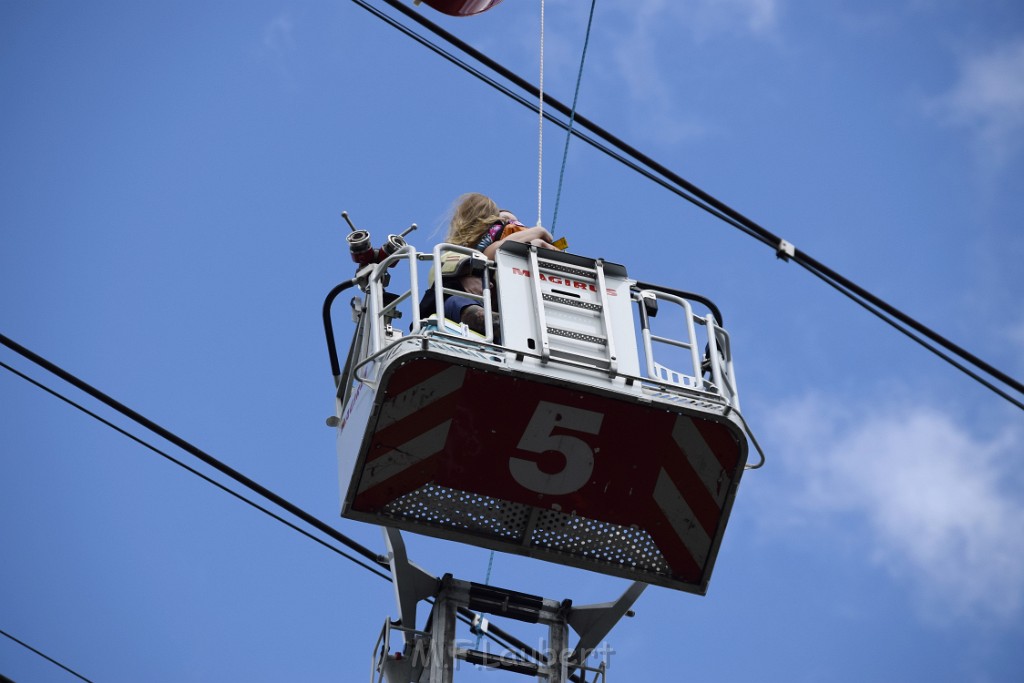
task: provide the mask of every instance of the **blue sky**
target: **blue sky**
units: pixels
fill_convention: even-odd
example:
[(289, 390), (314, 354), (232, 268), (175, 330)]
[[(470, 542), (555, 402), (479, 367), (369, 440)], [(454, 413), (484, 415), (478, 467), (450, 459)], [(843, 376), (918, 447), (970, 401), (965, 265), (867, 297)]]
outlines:
[[(411, 241), (425, 250), (438, 238), (451, 200), (465, 191), (484, 191), (531, 223), (537, 218), (537, 117), (442, 61), (349, 2), (80, 3), (0, 1), (0, 330), (369, 546), (383, 549), (378, 529), (339, 518), (331, 381), (319, 315), (325, 292), (350, 274), (340, 210), (379, 237), (417, 222)], [(639, 279), (704, 293), (719, 304), (732, 337), (745, 414), (769, 456), (768, 466), (745, 477), (706, 598), (651, 587), (610, 637), (610, 680), (807, 681), (1017, 681), (1024, 670), (1024, 488), (1021, 413), (757, 243), (578, 142), (570, 149), (557, 226), (575, 252), (625, 263)], [(791, 0), (598, 0), (579, 108), (582, 113), (787, 240), (1015, 377), (1024, 376), (1024, 229), (1024, 8), (1013, 0), (795, 3)], [(394, 608), (390, 585), (199, 480), (4, 370), (0, 374), (0, 627), (96, 681), (365, 680), (376, 635)], [(531, 80), (537, 79), (539, 2), (508, 1), (478, 19), (456, 20), (420, 11)], [(610, 600), (626, 587), (621, 580), (498, 554), (491, 582), (580, 604)], [(547, 0), (545, 88), (565, 103), (571, 99), (589, 3)], [(413, 559), (434, 573), (484, 580), (487, 551), (408, 536)], [(72, 676), (0, 637), (0, 672), (16, 681), (70, 681)], [(170, 453), (189, 458), (2, 348), (0, 360), (59, 389)], [(550, 222), (564, 137), (551, 125), (545, 129), (543, 221)], [(465, 671), (456, 680), (492, 680), (500, 674)], [(504, 625), (529, 643), (538, 635), (513, 623)]]

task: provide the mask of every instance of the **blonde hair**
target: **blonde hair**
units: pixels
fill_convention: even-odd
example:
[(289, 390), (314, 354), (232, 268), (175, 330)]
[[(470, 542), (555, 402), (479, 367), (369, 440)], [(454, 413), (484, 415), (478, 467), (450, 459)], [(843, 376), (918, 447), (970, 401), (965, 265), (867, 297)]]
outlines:
[(475, 247), (485, 232), (496, 223), (500, 222), (498, 205), (491, 198), (479, 193), (468, 193), (459, 197), (453, 210), (449, 231), (446, 238), (446, 242), (463, 246)]

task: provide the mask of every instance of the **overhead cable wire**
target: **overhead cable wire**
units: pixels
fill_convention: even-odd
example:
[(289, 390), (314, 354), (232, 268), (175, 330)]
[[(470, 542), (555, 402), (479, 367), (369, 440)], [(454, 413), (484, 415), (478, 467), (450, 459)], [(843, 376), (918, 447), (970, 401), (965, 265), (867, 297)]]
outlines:
[(385, 578), (390, 578), (378, 569), (313, 535), (277, 514), (210, 477), (139, 437), (133, 434), (73, 400), (0, 360), (0, 367), (8, 371), (126, 437), (232, 496), (314, 541), (364, 568)]
[(539, 77), (538, 100), (538, 179), (537, 220), (536, 225), (542, 226), (543, 166), (544, 91), (544, 54), (545, 0), (540, 0), (540, 25), (539, 48)]
[[(378, 565), (386, 565), (384, 559), (369, 549), (339, 532), (329, 525), (230, 468), (183, 439), (174, 435), (53, 363), (0, 333), (0, 343), (20, 355), (144, 427), (219, 470), (233, 472), (229, 476), (240, 483), (249, 482), (257, 487), (246, 486), (321, 531)], [(189, 466), (43, 384), (1, 361), (0, 366), (136, 442), (144, 446), (264, 513), (385, 580), (393, 582), (392, 577), (338, 549)], [(516, 649), (532, 657), (543, 659), (543, 655), (522, 641), (492, 623), (487, 634), (488, 638), (509, 650)], [(466, 608), (459, 608), (464, 623), (472, 624), (476, 613)], [(211, 461), (220, 465), (212, 465)]]
[[(946, 356), (932, 344), (940, 346), (1019, 393), (1024, 394), (1024, 384), (971, 353), (794, 247), (753, 220), (711, 195), (546, 93), (542, 101), (563, 115), (574, 116), (575, 122), (620, 152), (609, 155), (704, 210), (775, 250), (780, 257), (789, 260), (847, 290), (864, 302), (862, 305), (879, 308), (887, 315), (877, 316), (902, 334), (914, 338), (907, 328), (912, 329), (931, 342), (921, 345), (942, 359)], [(397, 0), (382, 1), (533, 97), (541, 97), (538, 88), (502, 65)], [(436, 53), (526, 106), (534, 108), (527, 100), (512, 93), (510, 89), (466, 63), (363, 0), (351, 0), (357, 4)], [(609, 149), (584, 136), (577, 127), (571, 133), (607, 154)], [(568, 126), (546, 113), (544, 117), (563, 128)], [(991, 383), (983, 380), (982, 385), (991, 388)], [(997, 391), (1000, 396), (1006, 398), (1005, 392)], [(967, 373), (976, 380), (976, 373)], [(638, 164), (647, 167), (641, 171)], [(624, 159), (623, 154), (632, 160)]]
[(596, 0), (591, 0), (585, 37), (576, 82), (571, 110), (566, 131), (566, 136), (561, 165), (550, 232), (554, 234), (556, 227), (562, 189), (570, 142), (572, 134), (579, 94), (590, 36), (591, 32)]
[[(539, 112), (538, 104), (530, 100), (422, 36), (363, 0), (351, 0), (376, 17), (451, 63), (535, 113)], [(717, 218), (752, 236), (757, 236), (741, 223), (707, 205), (696, 198), (687, 194), (669, 182), (578, 129), (572, 129), (572, 135), (623, 165)], [(568, 124), (546, 110), (544, 116), (546, 120), (565, 130), (569, 130)], [(549, 102), (556, 101), (548, 97)]]
[[(143, 446), (180, 466), (184, 469), (268, 515), (323, 546), (344, 557), (379, 577), (392, 582), (392, 577), (367, 564), (314, 536), (263, 507), (164, 452), (63, 395), (1, 361), (0, 366), (46, 392), (68, 404)], [(496, 627), (490, 626), (495, 632), (487, 634), (491, 639), (508, 649), (518, 648), (528, 652), (536, 653), (509, 634)], [(471, 625), (476, 614), (468, 609), (459, 614), (462, 621)]]
[(47, 655), (41, 651), (1, 629), (0, 634), (6, 637), (21, 646), (52, 663), (81, 680), (87, 683), (93, 683), (92, 679), (87, 678), (76, 671), (70, 668), (59, 661)]
[[(490, 582), (495, 554), (495, 550), (491, 550), (489, 556), (486, 573), (483, 584), (484, 586), (488, 586)], [(477, 649), (479, 649), (482, 636), (482, 632), (478, 634), (476, 645)]]
[[(539, 113), (539, 106), (513, 90), (442, 48), (363, 0), (351, 0), (373, 15), (454, 65), (465, 71), (535, 113)], [(572, 135), (657, 184), (705, 210), (711, 212), (719, 218), (728, 222), (729, 218), (701, 204), (698, 200), (683, 193), (664, 179), (657, 176), (606, 146), (578, 130), (574, 129)], [(545, 110), (544, 115), (545, 119), (567, 131), (569, 125)], [(743, 230), (743, 225), (734, 222), (734, 227)]]
[(1024, 383), (999, 370), (985, 361), (944, 337), (833, 270), (825, 266), (809, 255), (799, 250), (794, 250), (794, 260), (811, 272), (818, 272), (834, 281), (840, 286), (875, 306), (902, 323), (953, 353), (962, 359), (1020, 393), (1024, 394)]
[[(734, 228), (746, 223), (759, 227), (759, 231), (751, 230), (745, 226), (741, 228), (773, 248), (778, 245), (779, 239), (749, 219), (745, 217), (598, 125), (547, 93), (543, 93), (543, 102), (566, 117), (573, 116), (575, 122), (618, 150), (694, 195), (689, 200), (699, 206), (705, 204), (736, 220)], [(381, 0), (386, 4), (425, 28), (441, 39), (527, 93), (530, 98), (540, 99), (541, 93), (536, 86), (487, 55), (426, 18), (419, 12), (396, 0)], [(538, 107), (524, 97), (512, 95), (512, 91), (439, 46), (425, 38), (365, 0), (350, 0), (362, 8), (432, 51), (535, 111)], [(545, 118), (566, 130), (568, 125), (545, 111)], [(572, 134), (582, 139), (586, 139), (578, 129), (574, 128)], [(597, 146), (604, 152), (608, 148)], [(613, 156), (618, 160), (623, 160), (621, 156)]]
[[(919, 335), (909, 330), (901, 330), (906, 336), (934, 354), (952, 366), (1020, 409), (1024, 411), (1024, 403), (997, 386), (941, 350), (935, 348)], [(884, 322), (894, 326), (894, 322), (883, 313), (856, 296), (856, 295), (822, 273), (813, 269), (808, 269), (811, 274), (820, 279), (829, 286)]]
[(313, 527), (376, 564), (385, 565), (383, 558), (306, 511), (212, 456), (169, 430), (150, 420), (60, 367), (0, 333), (0, 343), (32, 362), (99, 401), (222, 473)]

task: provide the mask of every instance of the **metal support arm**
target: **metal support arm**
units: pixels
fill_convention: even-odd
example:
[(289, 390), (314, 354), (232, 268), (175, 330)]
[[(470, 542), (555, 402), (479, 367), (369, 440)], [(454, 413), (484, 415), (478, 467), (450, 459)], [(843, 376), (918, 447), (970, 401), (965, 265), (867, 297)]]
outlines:
[(574, 607), (569, 611), (568, 624), (580, 635), (580, 639), (573, 653), (572, 662), (582, 664), (592, 651), (608, 634), (619, 621), (626, 614), (648, 585), (640, 582), (633, 582), (617, 600), (612, 602)]
[[(390, 565), (399, 617), (402, 626), (411, 629), (416, 629), (416, 610), (418, 602), (436, 594), (439, 586), (439, 580), (417, 565), (409, 561), (404, 541), (399, 531), (389, 527), (382, 527), (387, 547), (387, 557)], [(412, 636), (407, 631), (406, 640), (410, 640)]]

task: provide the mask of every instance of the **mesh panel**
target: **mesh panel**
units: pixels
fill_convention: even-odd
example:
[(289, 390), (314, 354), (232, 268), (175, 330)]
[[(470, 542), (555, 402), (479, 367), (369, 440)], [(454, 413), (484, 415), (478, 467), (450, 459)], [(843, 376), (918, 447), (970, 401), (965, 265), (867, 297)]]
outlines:
[(532, 546), (540, 548), (546, 548), (559, 552), (564, 552), (602, 564), (612, 564), (647, 572), (669, 575), (670, 571), (665, 560), (648, 533), (639, 529), (599, 521), (584, 517), (548, 510), (542, 511), (532, 535)]
[[(428, 484), (387, 504), (381, 512), (385, 516), (454, 531), (467, 531), (520, 546), (525, 545), (537, 550), (570, 555), (578, 560), (669, 577), (672, 573), (650, 535), (641, 530), (550, 510), (543, 510), (526, 505), (457, 490), (433, 484)], [(524, 544), (523, 539), (535, 509), (537, 513), (529, 544)]]
[(447, 529), (471, 531), (520, 544), (532, 509), (528, 506), (432, 484), (428, 484), (388, 503), (382, 510), (384, 515), (402, 519), (413, 520)]
[(562, 329), (551, 327), (547, 327), (548, 334), (557, 336), (566, 337), (575, 340), (588, 342), (599, 345), (606, 345), (607, 342), (605, 338), (576, 331)]
[(567, 306), (598, 312), (602, 311), (602, 306), (597, 303), (592, 303), (578, 299), (574, 299), (563, 296), (559, 296), (547, 293), (543, 293), (541, 298), (545, 301), (560, 304)]
[(539, 259), (538, 264), (541, 271), (554, 271), (566, 273), (582, 278), (593, 280), (597, 279), (596, 278), (594, 269), (577, 268), (565, 264)]

